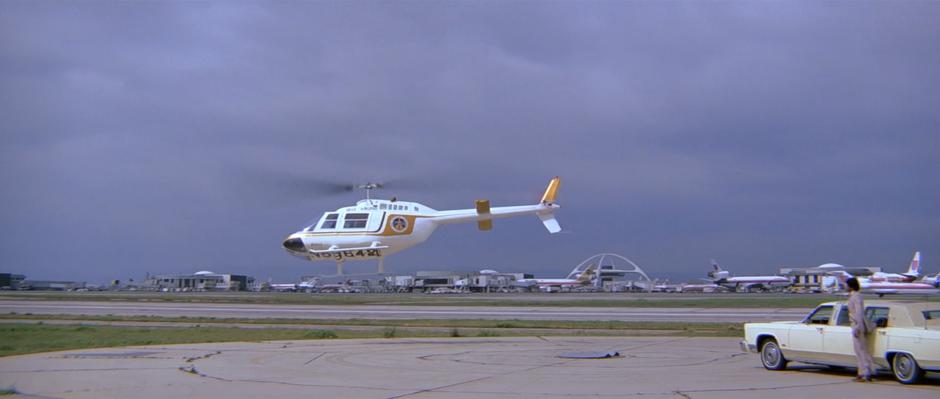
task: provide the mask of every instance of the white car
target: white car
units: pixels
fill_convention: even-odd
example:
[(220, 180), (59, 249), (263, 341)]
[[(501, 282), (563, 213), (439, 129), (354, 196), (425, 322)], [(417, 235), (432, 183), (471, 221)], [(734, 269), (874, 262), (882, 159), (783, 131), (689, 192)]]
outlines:
[[(827, 302), (818, 306), (801, 321), (754, 323), (745, 323), (745, 340), (741, 342), (742, 350), (759, 353), (763, 367), (772, 370), (783, 370), (789, 361), (840, 367), (857, 367), (857, 361), (854, 351), (846, 302)], [(866, 316), (878, 326), (869, 338), (870, 351), (879, 367), (890, 370), (901, 383), (915, 383), (923, 377), (925, 370), (940, 371), (940, 302), (873, 301), (866, 301)]]

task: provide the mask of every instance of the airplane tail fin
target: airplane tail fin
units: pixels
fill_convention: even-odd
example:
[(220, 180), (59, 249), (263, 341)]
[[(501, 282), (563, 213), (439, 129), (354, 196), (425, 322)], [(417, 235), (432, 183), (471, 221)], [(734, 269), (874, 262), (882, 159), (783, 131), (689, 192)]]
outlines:
[(845, 287), (846, 283), (849, 278), (853, 278), (854, 276), (850, 274), (843, 270), (835, 271), (826, 274), (830, 276), (834, 276), (838, 283), (838, 287)]
[(715, 272), (721, 272), (722, 270), (719, 265), (717, 261), (715, 259), (711, 259), (711, 263)]
[(909, 276), (919, 276), (920, 272), (919, 273), (920, 260), (921, 256), (919, 251), (916, 251), (912, 259), (908, 270), (905, 274)]
[(713, 270), (707, 273), (708, 277), (714, 282), (722, 281), (730, 277), (730, 273), (726, 271), (723, 271), (719, 265), (716, 260), (712, 259), (711, 261)]
[(596, 272), (597, 266), (593, 264), (587, 267), (577, 278), (578, 282), (583, 283), (590, 282)]

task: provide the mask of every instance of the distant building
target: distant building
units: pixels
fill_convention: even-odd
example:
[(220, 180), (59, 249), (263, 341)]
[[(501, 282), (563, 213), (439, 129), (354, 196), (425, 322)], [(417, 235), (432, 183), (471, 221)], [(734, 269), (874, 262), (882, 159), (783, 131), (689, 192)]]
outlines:
[(7, 289), (16, 290), (20, 288), (21, 283), (26, 279), (24, 275), (8, 273), (0, 273), (0, 289)]
[(517, 282), (520, 280), (534, 277), (530, 274), (520, 273), (504, 273), (493, 270), (482, 270), (477, 273), (471, 273), (466, 280), (466, 288), (472, 291), (485, 292), (497, 292), (517, 289)]
[(451, 288), (455, 287), (457, 281), (466, 278), (468, 274), (448, 271), (417, 271), (414, 280), (414, 288), (420, 290), (430, 290), (436, 288)]
[(200, 271), (190, 275), (159, 275), (149, 276), (143, 284), (143, 289), (160, 290), (185, 291), (245, 291), (255, 285), (254, 277), (244, 275), (226, 274), (215, 273), (210, 271)]
[(831, 272), (844, 271), (854, 276), (868, 276), (881, 271), (881, 267), (847, 267), (842, 265), (831, 263), (813, 267), (784, 267), (780, 269), (779, 275), (790, 278), (792, 283), (792, 289), (803, 290), (819, 290), (828, 289), (827, 285), (833, 285), (836, 279)]
[(452, 288), (466, 291), (485, 292), (491, 292), (513, 290), (520, 288), (517, 284), (520, 279), (532, 278), (532, 274), (499, 272), (494, 270), (482, 270), (478, 272), (426, 271), (418, 271), (411, 281), (405, 276), (395, 276), (394, 284), (397, 288), (410, 282), (414, 290), (423, 290), (428, 291), (437, 288)]
[(389, 289), (398, 292), (411, 292), (414, 287), (415, 277), (408, 275), (397, 275), (393, 276), (385, 276), (385, 286)]
[(36, 280), (23, 280), (19, 285), (19, 290), (41, 290), (64, 291), (68, 291), (86, 288), (86, 282), (64, 281)]

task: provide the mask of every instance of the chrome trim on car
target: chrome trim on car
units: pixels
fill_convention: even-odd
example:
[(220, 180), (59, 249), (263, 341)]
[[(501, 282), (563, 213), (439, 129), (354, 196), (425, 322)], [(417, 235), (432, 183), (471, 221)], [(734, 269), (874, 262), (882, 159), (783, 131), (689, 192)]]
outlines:
[(758, 346), (749, 344), (746, 340), (739, 341), (740, 349), (744, 352), (756, 353), (757, 351), (757, 347)]

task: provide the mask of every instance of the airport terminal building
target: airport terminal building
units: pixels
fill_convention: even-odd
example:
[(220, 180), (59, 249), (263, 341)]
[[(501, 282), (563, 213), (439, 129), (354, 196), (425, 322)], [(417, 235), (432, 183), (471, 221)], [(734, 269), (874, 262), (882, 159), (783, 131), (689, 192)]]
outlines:
[(826, 289), (825, 285), (832, 282), (834, 278), (829, 274), (835, 271), (844, 271), (855, 276), (868, 276), (881, 271), (881, 267), (848, 267), (837, 264), (825, 264), (825, 265), (814, 267), (781, 267), (778, 275), (790, 278), (792, 284), (790, 289), (795, 290), (815, 291)]
[(26, 279), (24, 275), (9, 273), (0, 273), (0, 289), (7, 289), (16, 290), (20, 288), (21, 283)]
[(183, 275), (156, 275), (147, 277), (142, 287), (144, 289), (163, 291), (246, 291), (254, 288), (255, 282), (254, 277), (244, 275), (226, 274), (216, 273), (209, 271), (200, 271), (193, 274)]

